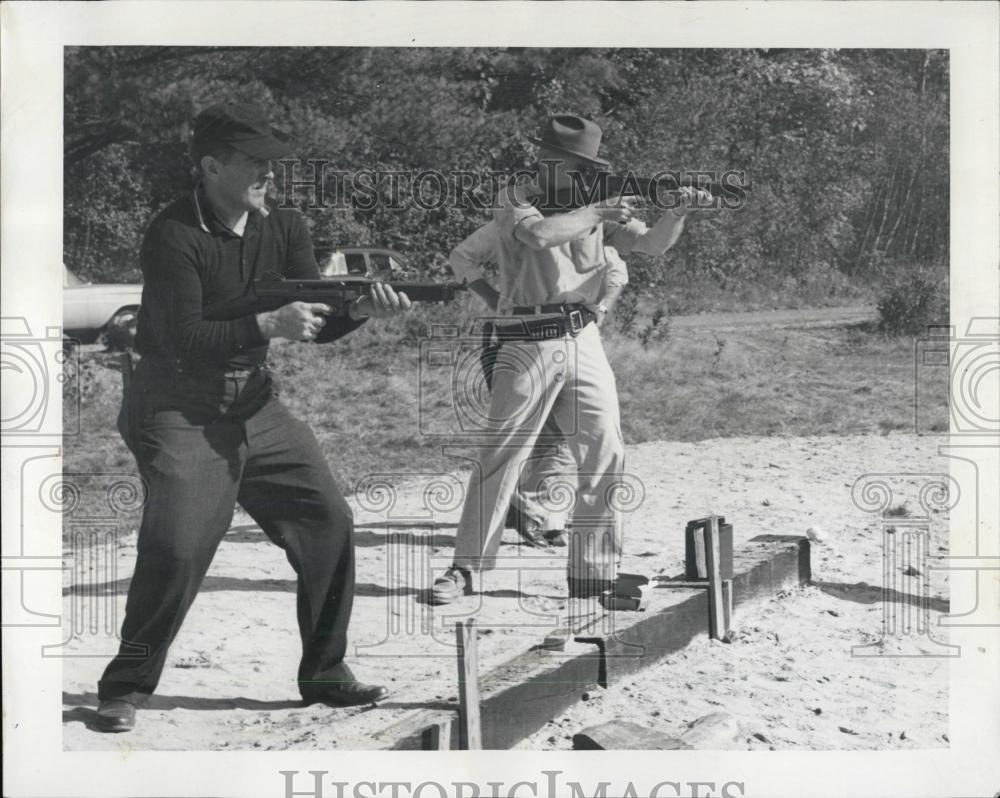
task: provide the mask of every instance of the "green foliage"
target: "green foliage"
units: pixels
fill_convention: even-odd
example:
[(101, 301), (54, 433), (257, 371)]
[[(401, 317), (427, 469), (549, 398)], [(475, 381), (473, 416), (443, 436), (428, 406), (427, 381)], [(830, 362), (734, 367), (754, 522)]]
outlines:
[[(677, 246), (663, 258), (630, 257), (632, 283), (651, 302), (698, 309), (699, 295), (778, 304), (822, 303), (887, 278), (884, 270), (946, 262), (948, 250), (948, 57), (945, 51), (792, 49), (724, 50), (675, 49), (104, 47), (65, 50), (65, 259), (71, 269), (90, 279), (135, 281), (136, 253), (145, 226), (158, 209), (191, 185), (186, 150), (192, 117), (204, 105), (230, 98), (256, 101), (268, 107), (276, 125), (295, 133), (299, 158), (327, 158), (330, 170), (466, 170), (478, 178), (529, 166), (534, 159), (533, 137), (547, 113), (570, 110), (596, 118), (605, 130), (605, 154), (619, 168), (647, 174), (662, 170), (745, 170), (754, 186), (744, 209), (693, 216)], [(444, 276), (446, 254), (459, 240), (488, 219), (488, 211), (448, 204), (423, 210), (405, 189), (398, 207), (388, 206), (385, 184), (376, 208), (309, 207), (310, 188), (289, 186), (288, 196), (306, 212), (315, 240), (330, 244), (371, 244), (396, 248), (428, 276)], [(277, 168), (278, 193), (285, 196), (286, 182), (311, 177)], [(328, 176), (326, 198), (335, 196)]]
[(893, 271), (878, 302), (879, 325), (881, 330), (891, 335), (904, 335), (915, 336), (926, 332), (928, 325), (947, 325), (949, 317), (948, 275), (946, 270), (925, 268), (919, 269)]

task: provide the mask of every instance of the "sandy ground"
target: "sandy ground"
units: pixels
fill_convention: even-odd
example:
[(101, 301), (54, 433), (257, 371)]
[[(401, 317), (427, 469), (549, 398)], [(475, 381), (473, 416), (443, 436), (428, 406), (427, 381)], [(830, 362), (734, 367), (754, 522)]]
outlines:
[[(729, 646), (703, 639), (622, 685), (587, 690), (579, 704), (520, 744), (527, 749), (567, 748), (574, 731), (618, 716), (677, 736), (692, 720), (711, 712), (727, 712), (739, 722), (740, 734), (730, 747), (790, 749), (875, 749), (947, 746), (947, 660), (918, 655), (941, 652), (938, 644), (916, 633), (882, 639), (883, 607), (922, 623), (928, 620), (935, 639), (945, 640), (935, 621), (948, 608), (944, 570), (928, 584), (925, 563), (890, 557), (893, 603), (882, 604), (883, 541), (902, 541), (908, 529), (926, 529), (930, 556), (947, 553), (947, 512), (933, 507), (925, 524), (918, 496), (922, 481), (907, 474), (948, 471), (936, 438), (893, 433), (886, 436), (721, 439), (694, 443), (647, 443), (628, 448), (627, 470), (643, 488), (629, 516), (622, 571), (673, 574), (683, 571), (683, 532), (686, 521), (715, 512), (734, 524), (735, 547), (760, 533), (801, 534), (817, 526), (828, 538), (813, 548), (813, 584), (736, 613), (737, 640)], [(136, 731), (107, 736), (91, 731), (96, 684), (114, 640), (86, 633), (74, 643), (81, 656), (64, 660), (64, 745), (66, 749), (252, 750), (381, 748), (392, 743), (378, 733), (421, 707), (443, 707), (456, 700), (456, 676), (451, 623), (463, 614), (479, 614), (481, 671), (491, 668), (538, 641), (564, 614), (564, 550), (543, 554), (524, 548), (511, 531), (501, 554), (522, 559), (531, 569), (493, 571), (485, 577), (483, 598), (435, 609), (421, 602), (422, 592), (450, 559), (464, 478), (418, 478), (394, 494), (375, 490), (351, 500), (356, 512), (358, 573), (350, 662), (360, 679), (390, 685), (395, 694), (377, 708), (301, 707), (293, 681), (300, 647), (295, 623), (294, 574), (282, 552), (240, 516), (220, 548), (201, 593), (173, 646), (158, 693), (141, 713)], [(134, 535), (113, 551), (67, 570), (66, 617), (88, 619), (106, 612), (112, 629), (120, 623), (135, 553)], [(883, 474), (910, 516), (887, 521), (852, 501), (852, 485), (864, 474)], [(930, 596), (929, 619), (915, 607), (925, 586)], [(919, 656), (856, 656), (868, 653)]]

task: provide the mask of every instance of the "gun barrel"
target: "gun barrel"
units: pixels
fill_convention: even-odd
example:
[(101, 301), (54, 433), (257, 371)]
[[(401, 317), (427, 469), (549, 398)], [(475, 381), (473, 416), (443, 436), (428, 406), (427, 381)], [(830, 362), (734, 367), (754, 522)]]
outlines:
[(750, 183), (737, 182), (738, 173), (728, 173), (723, 181), (710, 181), (704, 176), (663, 173), (652, 178), (629, 174), (622, 176), (603, 173), (592, 180), (589, 185), (579, 184), (553, 192), (544, 198), (539, 206), (544, 214), (572, 210), (606, 200), (618, 200), (629, 197), (639, 197), (665, 209), (673, 206), (669, 195), (686, 187), (691, 187), (706, 190), (714, 197), (741, 201), (752, 187)]
[[(259, 281), (255, 283), (255, 290), (258, 297), (265, 298), (281, 298), (289, 301), (310, 301), (321, 302), (327, 299), (350, 301), (371, 293), (372, 286), (378, 281), (371, 280), (343, 282), (334, 280), (291, 280)], [(428, 302), (445, 302), (453, 300), (458, 291), (465, 290), (466, 285), (457, 283), (440, 283), (409, 281), (388, 281), (382, 283), (392, 288), (396, 293), (403, 292), (413, 301)]]

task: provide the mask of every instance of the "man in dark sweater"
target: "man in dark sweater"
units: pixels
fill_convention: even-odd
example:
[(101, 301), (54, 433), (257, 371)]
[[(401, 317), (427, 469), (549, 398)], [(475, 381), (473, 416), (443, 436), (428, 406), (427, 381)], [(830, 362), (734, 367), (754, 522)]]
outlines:
[(297, 612), (303, 647), (297, 682), (303, 700), (339, 706), (369, 703), (386, 697), (385, 687), (358, 683), (344, 661), (354, 588), (353, 517), (310, 429), (280, 403), (274, 377), (265, 363), (270, 339), (329, 341), (351, 332), (368, 318), (398, 314), (411, 306), (407, 297), (381, 285), (350, 307), (348, 317), (327, 317), (329, 306), (298, 301), (275, 310), (221, 322), (203, 319), (205, 306), (246, 296), (255, 280), (272, 271), (291, 277), (320, 277), (305, 222), (297, 211), (269, 208), (266, 199), (272, 160), (289, 154), (288, 137), (271, 127), (261, 109), (243, 104), (220, 104), (204, 110), (195, 121), (191, 152), (198, 179), (196, 188), (162, 211), (149, 227), (140, 252), (144, 286), (136, 343), (140, 359), (128, 384), (117, 426), (136, 460), (148, 491), (121, 635), (121, 648), (99, 681), (98, 727), (106, 731), (129, 731), (135, 724), (135, 710), (156, 688), (171, 644), (194, 598), (239, 502), (274, 543), (282, 547), (298, 576)]

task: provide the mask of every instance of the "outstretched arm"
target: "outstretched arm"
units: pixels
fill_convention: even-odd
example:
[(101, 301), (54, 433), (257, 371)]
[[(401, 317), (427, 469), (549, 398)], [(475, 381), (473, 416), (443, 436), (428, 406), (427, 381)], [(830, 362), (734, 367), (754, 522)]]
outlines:
[(530, 248), (536, 250), (547, 249), (582, 237), (603, 222), (627, 223), (631, 218), (633, 209), (626, 204), (608, 203), (600, 203), (562, 214), (558, 214), (545, 218), (538, 217), (525, 219), (517, 225), (514, 232), (517, 239)]
[(631, 250), (651, 255), (661, 255), (674, 246), (683, 231), (685, 219), (692, 206), (697, 207), (706, 207), (712, 202), (712, 196), (706, 191), (685, 187), (680, 189), (681, 200), (677, 207), (667, 210), (647, 232), (637, 238)]

